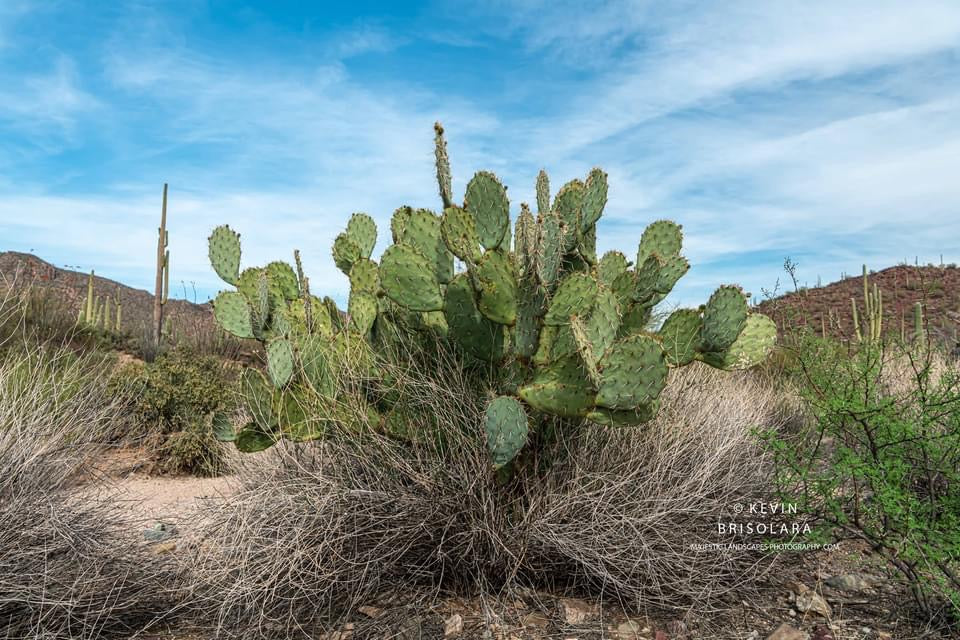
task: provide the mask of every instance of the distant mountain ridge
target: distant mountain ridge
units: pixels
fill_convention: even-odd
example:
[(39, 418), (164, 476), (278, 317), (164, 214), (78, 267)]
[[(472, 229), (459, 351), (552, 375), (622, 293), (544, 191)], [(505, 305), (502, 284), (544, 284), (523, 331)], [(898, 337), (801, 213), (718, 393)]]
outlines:
[[(913, 330), (913, 310), (916, 302), (922, 303), (924, 320), (930, 332), (945, 342), (956, 342), (955, 332), (960, 325), (960, 268), (954, 265), (934, 266), (917, 266), (900, 265), (869, 273), (868, 277), (871, 289), (875, 283), (882, 293), (884, 332), (894, 332), (899, 335), (902, 322), (908, 335)], [(781, 332), (787, 328), (806, 325), (819, 332), (824, 325), (827, 333), (839, 338), (852, 338), (854, 334), (851, 298), (856, 301), (858, 312), (862, 316), (864, 306), (863, 275), (855, 275), (824, 286), (807, 288), (763, 301), (757, 306), (757, 310), (773, 318)]]
[[(76, 315), (86, 300), (89, 274), (57, 267), (32, 254), (10, 251), (0, 253), (0, 291), (13, 287), (19, 290), (29, 286), (55, 292), (66, 312)], [(105, 295), (114, 298), (118, 293), (122, 308), (122, 328), (136, 336), (149, 331), (152, 322), (154, 296), (149, 292), (131, 287), (115, 281), (94, 275), (94, 295), (99, 295), (102, 301)], [(165, 306), (165, 317), (177, 326), (194, 326), (201, 324), (213, 323), (212, 304), (197, 304), (184, 300), (170, 298)]]

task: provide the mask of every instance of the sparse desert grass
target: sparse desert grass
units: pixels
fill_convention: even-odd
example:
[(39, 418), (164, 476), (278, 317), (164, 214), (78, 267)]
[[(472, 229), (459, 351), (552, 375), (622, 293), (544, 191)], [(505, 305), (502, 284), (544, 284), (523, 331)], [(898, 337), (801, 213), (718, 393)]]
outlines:
[(86, 472), (86, 463), (117, 425), (119, 408), (106, 391), (104, 377), (96, 374), (99, 361), (93, 356), (78, 356), (68, 350), (23, 345), (0, 360), (0, 550), (0, 638), (88, 638), (127, 636), (167, 610), (173, 573), (159, 558), (145, 551), (135, 532), (124, 531), (117, 502), (95, 495), (76, 496), (70, 491)]
[(692, 552), (692, 542), (713, 542), (717, 513), (732, 503), (758, 495), (769, 469), (750, 432), (754, 426), (776, 427), (782, 419), (778, 394), (747, 374), (731, 376), (694, 366), (676, 374), (660, 418), (645, 427), (624, 429), (598, 427), (566, 429), (541, 464), (542, 473), (503, 480), (491, 468), (482, 428), (485, 399), (459, 363), (450, 360), (433, 369), (393, 371), (397, 392), (410, 402), (405, 413), (413, 433), (439, 429), (439, 435), (404, 443), (365, 429), (361, 434), (339, 433), (316, 445), (279, 445), (269, 452), (245, 459), (241, 469), (242, 491), (209, 512), (211, 524), (196, 559), (196, 582), (189, 596), (219, 631), (237, 630), (250, 637), (271, 632), (288, 637), (307, 633), (313, 624), (337, 618), (385, 593), (418, 589), (435, 592), (503, 594), (520, 585), (605, 595), (633, 606), (709, 610), (715, 596), (743, 582), (765, 564), (764, 558), (740, 552)]

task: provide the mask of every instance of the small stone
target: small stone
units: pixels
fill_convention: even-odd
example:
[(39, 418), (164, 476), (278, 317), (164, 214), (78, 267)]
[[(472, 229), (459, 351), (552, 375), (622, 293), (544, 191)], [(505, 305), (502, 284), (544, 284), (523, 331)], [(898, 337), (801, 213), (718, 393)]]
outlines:
[(860, 632), (865, 635), (869, 635), (872, 631), (870, 627), (861, 627)]
[(173, 525), (160, 522), (157, 522), (154, 526), (143, 531), (144, 539), (150, 542), (162, 542), (178, 534), (177, 528)]
[(654, 639), (657, 640), (670, 640), (670, 638), (667, 633), (661, 630), (657, 630), (655, 633)]
[(757, 630), (753, 630), (746, 636), (745, 640), (759, 640), (760, 635), (758, 631)]
[(861, 574), (843, 574), (829, 577), (825, 580), (825, 584), (833, 588), (844, 591), (853, 592), (861, 592), (870, 589), (872, 585), (872, 580)]
[(768, 636), (766, 640), (808, 640), (809, 638), (808, 634), (786, 623), (783, 623), (772, 633)]
[(561, 612), (566, 623), (573, 625), (582, 624), (593, 618), (597, 614), (594, 608), (583, 600), (575, 599), (561, 599), (559, 604)]
[(646, 620), (629, 619), (616, 627), (616, 635), (619, 640), (637, 640), (649, 638), (651, 632), (651, 628), (649, 624)]
[(797, 613), (797, 612), (795, 609), (791, 608), (788, 613), (792, 617), (796, 617)]
[(462, 633), (464, 624), (462, 616), (457, 612), (445, 620), (444, 625), (444, 636), (449, 637), (458, 635)]
[(382, 613), (381, 609), (377, 607), (365, 605), (358, 607), (357, 611), (362, 614), (370, 618), (375, 618), (379, 617)]
[(177, 545), (176, 541), (168, 540), (169, 541), (162, 542), (155, 545), (151, 548), (152, 552), (157, 555), (173, 552), (177, 549)]
[(826, 618), (832, 617), (832, 609), (823, 597), (802, 584), (798, 584), (796, 594), (795, 607), (798, 611), (806, 613), (814, 613)]

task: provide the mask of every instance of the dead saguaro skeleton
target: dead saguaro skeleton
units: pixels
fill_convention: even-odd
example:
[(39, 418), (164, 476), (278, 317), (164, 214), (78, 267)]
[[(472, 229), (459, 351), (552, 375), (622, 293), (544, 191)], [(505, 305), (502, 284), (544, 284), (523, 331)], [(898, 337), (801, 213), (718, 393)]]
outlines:
[(168, 247), (168, 233), (166, 227), (168, 186), (165, 182), (163, 189), (161, 223), (158, 229), (157, 262), (156, 271), (153, 326), (154, 347), (159, 348), (162, 336), (163, 314), (164, 307), (168, 299), (169, 283), (169, 265), (170, 253)]

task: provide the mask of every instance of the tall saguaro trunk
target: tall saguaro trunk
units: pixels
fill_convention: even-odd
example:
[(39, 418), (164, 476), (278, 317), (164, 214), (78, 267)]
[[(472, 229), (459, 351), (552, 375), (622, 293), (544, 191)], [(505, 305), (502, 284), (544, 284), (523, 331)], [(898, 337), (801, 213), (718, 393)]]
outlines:
[(170, 254), (168, 248), (168, 233), (166, 229), (167, 205), (167, 198), (168, 186), (165, 182), (163, 189), (163, 194), (161, 218), (161, 222), (158, 232), (157, 256), (153, 324), (153, 338), (155, 351), (159, 350), (162, 335), (163, 319), (163, 310), (168, 298), (169, 284), (169, 262)]

